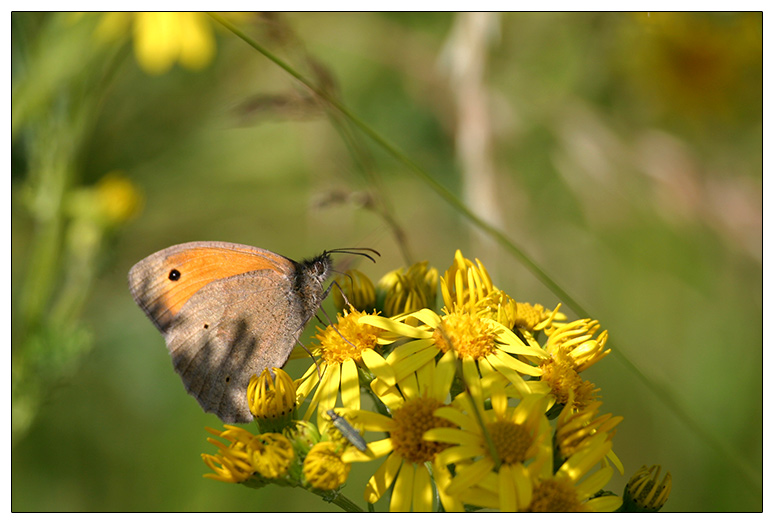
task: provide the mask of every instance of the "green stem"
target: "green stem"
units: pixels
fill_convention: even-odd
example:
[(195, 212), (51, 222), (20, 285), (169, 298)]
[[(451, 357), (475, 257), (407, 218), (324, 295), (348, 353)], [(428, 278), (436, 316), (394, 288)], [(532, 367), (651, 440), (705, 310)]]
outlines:
[(347, 497), (340, 493), (338, 493), (334, 498), (330, 500), (327, 499), (325, 500), (338, 506), (347, 512), (364, 512), (364, 510)]

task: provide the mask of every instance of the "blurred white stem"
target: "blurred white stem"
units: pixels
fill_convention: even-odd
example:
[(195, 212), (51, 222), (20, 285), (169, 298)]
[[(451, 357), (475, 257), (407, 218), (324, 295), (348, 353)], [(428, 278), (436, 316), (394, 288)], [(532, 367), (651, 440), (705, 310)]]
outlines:
[[(497, 183), (492, 154), (492, 128), (490, 116), (490, 100), (485, 80), (488, 45), (498, 34), (498, 15), (493, 13), (462, 13), (457, 16), (455, 24), (447, 41), (444, 52), (451, 79), (457, 117), (456, 141), (458, 158), (461, 168), (463, 180), (463, 198), (467, 206), (486, 221), (497, 227), (502, 227), (502, 215), (497, 197)], [(486, 248), (492, 247), (492, 242), (476, 230), (477, 240)]]

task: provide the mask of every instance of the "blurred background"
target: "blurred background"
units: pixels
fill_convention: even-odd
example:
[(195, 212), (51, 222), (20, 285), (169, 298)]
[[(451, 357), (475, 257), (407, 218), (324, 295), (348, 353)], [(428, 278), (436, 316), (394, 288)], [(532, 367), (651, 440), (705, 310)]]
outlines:
[[(609, 331), (612, 354), (584, 374), (602, 390), (603, 411), (624, 416), (613, 444), (627, 471), (607, 487), (618, 494), (639, 466), (657, 464), (672, 473), (673, 489), (664, 511), (762, 511), (762, 13), (294, 14), (228, 14), (225, 18), (343, 103), (479, 216), (502, 231)], [(126, 275), (133, 263), (168, 245), (195, 240), (220, 240), (256, 245), (298, 260), (335, 247), (369, 246), (383, 253), (377, 264), (359, 264), (374, 279), (397, 267), (425, 259), (442, 271), (450, 265), (455, 249), (484, 261), (496, 285), (518, 300), (554, 307), (560, 300), (499, 242), (485, 235), (404, 164), (398, 162), (279, 67), (206, 15), (12, 13), (12, 511), (289, 511), (338, 509), (299, 489), (248, 489), (201, 478), (207, 470), (199, 454), (213, 451), (203, 427), (221, 427), (215, 416), (202, 413), (174, 372), (162, 338), (129, 296)], [(374, 466), (355, 467), (344, 493), (358, 502)], [(286, 366), (293, 377), (310, 365), (301, 359)]]

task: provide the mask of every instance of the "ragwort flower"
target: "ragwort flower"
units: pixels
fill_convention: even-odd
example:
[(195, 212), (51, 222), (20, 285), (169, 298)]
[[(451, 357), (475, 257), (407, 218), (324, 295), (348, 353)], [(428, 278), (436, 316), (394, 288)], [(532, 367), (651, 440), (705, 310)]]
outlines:
[(185, 67), (192, 70), (200, 70), (210, 63), (215, 53), (215, 39), (211, 21), (207, 13), (191, 12), (113, 12), (103, 14), (96, 30), (96, 36), (103, 40), (115, 40), (128, 32), (132, 33), (136, 59), (145, 72), (154, 75), (158, 75), (167, 72), (177, 60)]
[(504, 390), (498, 389), (492, 393), (492, 409), (485, 409), (481, 400), (477, 400), (478, 395), (461, 394), (456, 400), (453, 407), (440, 408), (435, 414), (452, 422), (460, 428), (436, 428), (426, 432), (424, 437), (453, 445), (439, 454), (436, 460), (440, 467), (455, 464), (455, 476), (446, 488), (447, 494), (472, 505), (495, 508), (505, 511), (515, 511), (526, 504), (530, 496), (531, 482), (529, 472), (526, 467), (542, 450), (551, 451), (550, 427), (545, 413), (550, 401), (547, 397), (539, 394), (531, 394), (522, 399), (516, 407), (509, 406)]
[[(482, 376), (493, 374), (499, 375), (512, 384), (522, 394), (533, 392), (535, 388), (545, 392), (545, 387), (537, 382), (527, 383), (521, 375), (537, 377), (542, 374), (541, 369), (523, 361), (518, 357), (540, 361), (548, 355), (535, 343), (528, 345), (510, 330), (494, 320), (461, 310), (441, 315), (427, 309), (394, 319), (377, 316), (365, 316), (360, 319), (360, 323), (382, 328), (386, 331), (380, 337), (385, 343), (403, 337), (414, 339), (393, 349), (387, 360), (395, 374), (396, 382), (408, 376), (427, 363), (435, 360), (438, 355), (452, 353), (458, 361), (471, 361), (476, 363)], [(416, 327), (404, 321), (410, 317), (420, 321)], [(384, 386), (391, 386), (383, 379)]]
[(253, 375), (248, 385), (247, 396), (249, 408), (262, 431), (279, 431), (291, 424), (296, 406), (296, 391), (293, 380), (284, 370), (275, 368), (263, 370), (259, 376)]
[(616, 510), (621, 506), (622, 497), (607, 495), (595, 497), (605, 486), (613, 474), (613, 469), (609, 466), (605, 466), (593, 472), (613, 446), (605, 434), (599, 433), (591, 438), (585, 447), (573, 454), (554, 472), (551, 456), (543, 456), (528, 467), (533, 483), (527, 504), (521, 504), (519, 510), (537, 512), (608, 512)]
[(390, 317), (417, 311), (424, 308), (434, 308), (436, 304), (436, 293), (438, 285), (438, 271), (432, 267), (428, 267), (428, 261), (423, 261), (412, 265), (407, 269), (402, 268), (388, 273), (378, 282), (377, 289), (378, 298), (385, 316)]
[[(368, 503), (376, 503), (393, 487), (389, 506), (391, 511), (433, 511), (434, 489), (426, 464), (430, 462), (434, 482), (441, 489), (450, 479), (449, 472), (433, 460), (448, 445), (423, 438), (425, 432), (434, 428), (452, 426), (450, 422), (434, 415), (436, 410), (444, 406), (454, 374), (454, 358), (449, 354), (441, 359), (438, 364), (431, 360), (397, 384), (381, 391), (379, 398), (389, 410), (390, 416), (362, 410), (346, 410), (353, 421), (371, 431), (387, 432), (388, 438), (369, 443), (366, 453), (351, 448), (344, 452), (343, 460), (350, 462), (364, 462), (388, 456), (368, 482), (363, 496)], [(442, 505), (446, 511), (462, 511), (460, 503), (447, 495), (443, 490), (438, 490)]]
[(298, 381), (297, 394), (299, 402), (304, 399), (317, 387), (303, 419), (309, 420), (316, 409), (318, 426), (324, 425), (326, 411), (334, 408), (340, 391), (344, 407), (360, 409), (360, 382), (358, 368), (364, 367), (374, 374), (392, 381), (394, 376), (391, 368), (376, 350), (380, 328), (361, 324), (357, 321), (366, 314), (353, 309), (344, 316), (337, 314), (337, 324), (319, 330), (315, 337), (321, 343), (312, 349), (313, 355), (322, 357), (319, 372), (317, 363), (310, 366), (303, 379)]

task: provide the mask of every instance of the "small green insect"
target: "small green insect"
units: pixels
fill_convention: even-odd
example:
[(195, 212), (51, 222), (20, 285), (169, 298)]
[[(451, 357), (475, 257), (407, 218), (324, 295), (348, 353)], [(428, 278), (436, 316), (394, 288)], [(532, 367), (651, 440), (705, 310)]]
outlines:
[(346, 419), (338, 415), (334, 410), (330, 409), (326, 412), (331, 419), (333, 424), (346, 439), (361, 452), (366, 452), (367, 448), (367, 443), (358, 431), (350, 425), (350, 424)]

